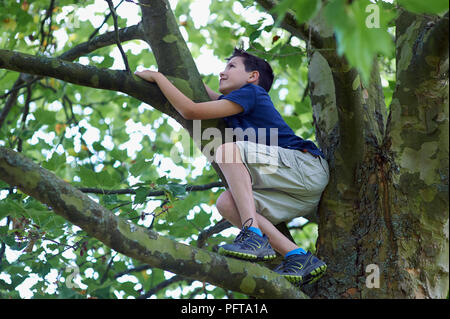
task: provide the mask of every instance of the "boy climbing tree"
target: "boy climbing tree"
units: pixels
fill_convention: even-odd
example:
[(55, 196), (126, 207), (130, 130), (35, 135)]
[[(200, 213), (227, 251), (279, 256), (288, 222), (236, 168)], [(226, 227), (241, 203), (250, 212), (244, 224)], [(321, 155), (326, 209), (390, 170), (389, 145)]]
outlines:
[(215, 153), (215, 159), (226, 179), (229, 189), (222, 193), (215, 204), (220, 213), (235, 226), (242, 229), (232, 244), (223, 245), (218, 249), (221, 254), (247, 260), (269, 260), (276, 257), (275, 250), (284, 256), (284, 260), (274, 271), (284, 276), (293, 283), (304, 284), (315, 281), (323, 275), (327, 266), (323, 261), (298, 246), (279, 231), (274, 225), (313, 212), (319, 203), (320, 197), (328, 182), (329, 176), (328, 165), (321, 151), (311, 142), (298, 137), (286, 123), (274, 106), (268, 93), (272, 85), (274, 76), (270, 65), (264, 60), (248, 53), (241, 49), (235, 49), (220, 77), (219, 88), (221, 95), (206, 87), (212, 101), (195, 103), (181, 92), (161, 73), (148, 70), (134, 73), (145, 80), (156, 83), (169, 101), (184, 118), (192, 120), (223, 118), (228, 127), (246, 132), (245, 136), (238, 136), (236, 141), (227, 141), (218, 147)]

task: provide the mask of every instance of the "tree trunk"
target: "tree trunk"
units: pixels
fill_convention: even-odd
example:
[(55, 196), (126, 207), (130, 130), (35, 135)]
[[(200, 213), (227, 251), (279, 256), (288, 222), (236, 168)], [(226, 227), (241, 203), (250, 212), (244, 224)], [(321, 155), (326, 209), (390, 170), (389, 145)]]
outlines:
[[(449, 251), (448, 234), (448, 78), (448, 39), (448, 18), (435, 22), (403, 12), (397, 20), (397, 85), (387, 119), (378, 69), (375, 62), (370, 85), (366, 88), (350, 86), (352, 80), (351, 73), (336, 67), (335, 61), (328, 61), (317, 52), (312, 55), (310, 65), (310, 86), (318, 140), (330, 162), (330, 182), (324, 193), (319, 210), (319, 224), (318, 255), (326, 260), (329, 266), (326, 276), (317, 287), (303, 290), (311, 296), (321, 298), (445, 298), (449, 289), (448, 266)], [(353, 134), (359, 134), (363, 141), (359, 140)]]

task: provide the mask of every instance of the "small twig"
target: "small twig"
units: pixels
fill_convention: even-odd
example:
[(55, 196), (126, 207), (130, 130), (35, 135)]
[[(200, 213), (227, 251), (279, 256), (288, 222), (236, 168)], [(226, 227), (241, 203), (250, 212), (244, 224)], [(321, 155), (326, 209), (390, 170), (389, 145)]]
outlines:
[[(41, 22), (40, 29), (40, 35), (42, 36), (41, 41), (40, 47), (43, 53), (47, 48), (47, 47), (50, 43), (52, 37), (51, 32), (52, 19), (52, 15), (55, 5), (55, 0), (52, 0), (49, 7), (46, 11), (45, 17), (44, 18)], [(46, 38), (46, 36), (44, 28), (46, 20), (49, 19), (49, 23), (47, 37), (47, 41), (45, 44)]]
[(102, 284), (106, 281), (108, 273), (110, 270), (112, 266), (113, 260), (117, 255), (118, 254), (117, 251), (114, 255), (113, 253), (108, 263), (107, 268), (103, 274), (101, 279), (100, 282)]
[(128, 62), (127, 57), (121, 45), (119, 35), (119, 31), (117, 19), (117, 16), (112, 0), (106, 0), (108, 3), (114, 22), (114, 26), (115, 32), (116, 42), (122, 56), (125, 66), (127, 72), (131, 72), (130, 69)]
[(133, 272), (139, 272), (153, 268), (149, 265), (139, 265), (141, 266), (137, 266), (134, 268), (128, 269), (124, 271), (117, 273), (114, 275), (114, 279), (116, 279), (122, 276), (127, 275)]
[[(107, 21), (112, 14), (112, 12), (109, 13), (109, 14), (105, 16), (104, 20), (100, 26), (94, 30), (94, 31), (90, 36), (88, 40), (89, 41), (90, 41), (97, 35), (99, 31)], [(119, 7), (123, 2), (125, 0), (121, 0), (119, 4), (115, 7), (115, 9)]]
[[(30, 81), (23, 84), (14, 85), (9, 91), (2, 95), (0, 95), (0, 99), (3, 99), (7, 97), (11, 94), (31, 84), (32, 84), (37, 81), (43, 78), (41, 77), (36, 77)], [(21, 74), (20, 76), (22, 76)]]
[(150, 5), (141, 3), (135, 2), (132, 0), (124, 0), (130, 3), (132, 3), (139, 6), (147, 7), (151, 7)]
[[(81, 192), (85, 193), (98, 194), (106, 195), (115, 194), (136, 194), (136, 190), (132, 188), (113, 190), (109, 190), (94, 188), (78, 188)], [(208, 184), (200, 185), (186, 185), (185, 188), (187, 192), (208, 190), (215, 187), (222, 187), (224, 186), (222, 182), (213, 182)], [(161, 196), (165, 195), (165, 191), (161, 190), (153, 191), (149, 192), (147, 196)]]
[(232, 227), (232, 224), (228, 221), (225, 219), (223, 219), (216, 224), (206, 229), (199, 233), (197, 241), (197, 247), (202, 248), (204, 245), (207, 239), (213, 235), (231, 227)]
[(176, 282), (182, 281), (186, 281), (189, 286), (194, 280), (185, 277), (180, 275), (177, 275), (160, 283), (155, 286), (145, 293), (137, 297), (137, 299), (145, 299), (151, 297), (152, 295), (157, 293), (158, 291), (163, 289)]
[[(26, 119), (29, 113), (29, 107), (31, 99), (32, 92), (30, 83), (26, 88), (27, 88), (27, 92), (22, 119), (21, 129), (21, 133), (23, 133), (25, 131)], [(18, 137), (18, 152), (22, 152), (22, 142), (23, 142), (21, 137)]]

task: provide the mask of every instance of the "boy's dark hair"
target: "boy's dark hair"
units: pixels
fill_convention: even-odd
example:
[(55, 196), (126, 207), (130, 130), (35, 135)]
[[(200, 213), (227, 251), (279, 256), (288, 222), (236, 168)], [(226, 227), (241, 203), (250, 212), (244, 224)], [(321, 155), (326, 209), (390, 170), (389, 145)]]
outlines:
[(246, 72), (257, 71), (259, 72), (259, 80), (258, 85), (265, 89), (268, 93), (272, 85), (274, 77), (272, 69), (268, 62), (243, 50), (239, 48), (235, 48), (232, 56), (226, 60), (228, 61), (235, 57), (243, 57), (245, 69)]

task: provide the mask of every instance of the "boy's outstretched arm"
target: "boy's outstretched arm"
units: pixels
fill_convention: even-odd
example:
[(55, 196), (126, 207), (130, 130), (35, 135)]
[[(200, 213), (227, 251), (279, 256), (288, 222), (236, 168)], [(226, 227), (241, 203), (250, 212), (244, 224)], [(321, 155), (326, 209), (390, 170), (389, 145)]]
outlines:
[[(136, 75), (147, 81), (155, 83), (158, 85), (162, 92), (171, 104), (185, 119), (194, 120), (221, 118), (239, 113), (243, 111), (243, 108), (238, 104), (225, 99), (221, 100), (215, 100), (207, 102), (196, 103), (187, 97), (170, 82), (162, 73), (148, 70), (134, 73)], [(216, 94), (214, 91), (210, 90)]]

